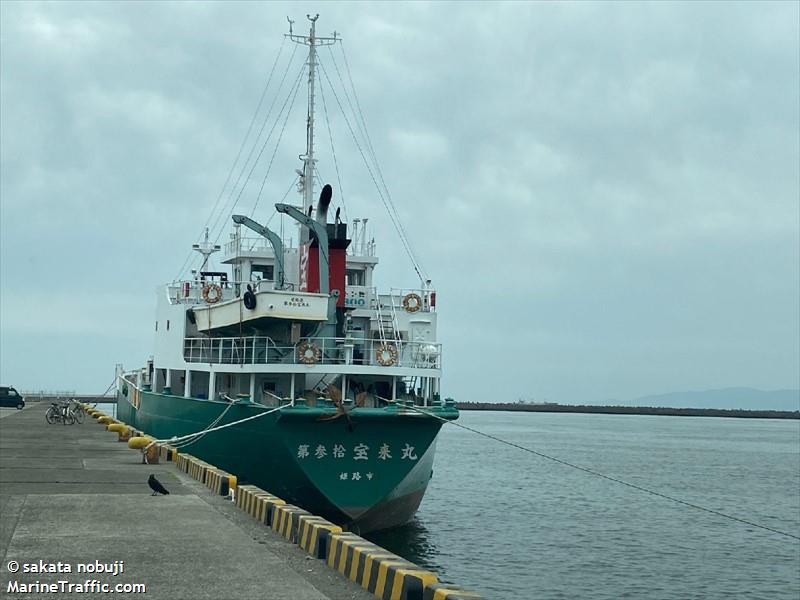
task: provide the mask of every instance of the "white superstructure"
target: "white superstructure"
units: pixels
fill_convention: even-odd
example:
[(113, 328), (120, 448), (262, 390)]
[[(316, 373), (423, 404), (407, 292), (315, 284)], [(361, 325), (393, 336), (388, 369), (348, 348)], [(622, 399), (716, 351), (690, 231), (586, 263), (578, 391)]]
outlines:
[[(324, 186), (318, 202), (314, 206), (314, 113), (317, 46), (334, 44), (339, 38), (316, 36), (316, 17), (309, 17), (311, 24), (309, 35), (296, 35), (291, 28), (287, 39), (308, 46), (309, 87), (306, 149), (299, 174), (300, 206), (277, 204), (275, 209), (297, 221), (299, 232), (296, 246), (249, 218), (236, 214), (229, 242), (219, 247), (206, 240), (194, 248), (204, 256), (203, 266), (189, 278), (159, 287), (155, 325), (155, 351), (151, 364), (138, 375), (154, 391), (195, 398), (235, 398), (271, 405), (303, 397), (312, 402), (320, 395), (371, 407), (389, 399), (411, 398), (424, 405), (438, 399), (442, 354), (436, 335), (436, 294), (427, 279), (416, 289), (377, 289), (373, 275), (378, 263), (375, 244), (368, 234), (367, 219), (354, 219), (349, 227), (336, 216), (331, 224), (326, 213), (334, 192), (329, 185)], [(220, 250), (220, 271), (208, 269), (210, 255)], [(259, 236), (243, 235), (242, 225)]]

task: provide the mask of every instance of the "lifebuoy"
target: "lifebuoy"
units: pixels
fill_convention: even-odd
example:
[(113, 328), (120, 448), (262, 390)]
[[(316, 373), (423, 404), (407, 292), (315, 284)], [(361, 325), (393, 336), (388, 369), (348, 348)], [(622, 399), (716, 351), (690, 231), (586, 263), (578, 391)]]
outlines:
[(205, 284), (202, 291), (202, 296), (205, 301), (209, 304), (214, 304), (220, 301), (222, 297), (222, 291), (220, 286), (214, 282), (210, 284)]
[(321, 352), (318, 346), (314, 343), (310, 341), (305, 341), (297, 346), (297, 357), (299, 361), (305, 364), (314, 364), (320, 361), (321, 356)]
[(412, 292), (404, 296), (402, 302), (403, 308), (408, 312), (416, 312), (420, 310), (422, 305), (422, 301), (421, 297), (417, 294)]
[(222, 299), (222, 288), (218, 284), (214, 283), (208, 283), (203, 286), (203, 299), (210, 304), (215, 304)]
[(395, 345), (388, 343), (384, 343), (376, 350), (376, 360), (380, 366), (391, 366), (396, 363), (398, 355), (397, 349)]

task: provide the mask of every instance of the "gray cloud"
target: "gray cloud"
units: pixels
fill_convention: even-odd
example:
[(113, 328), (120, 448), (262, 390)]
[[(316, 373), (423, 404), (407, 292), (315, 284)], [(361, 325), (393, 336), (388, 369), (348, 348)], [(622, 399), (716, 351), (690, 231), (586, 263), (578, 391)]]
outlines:
[[(767, 388), (800, 387), (800, 255), (800, 121), (797, 3), (322, 4), (321, 31), (340, 30), (376, 152), (413, 246), (439, 289), (446, 370), (443, 389), (462, 400), (532, 398), (562, 401), (592, 401), (676, 390), (740, 385)], [(45, 4), (0, 3), (0, 128), (2, 216), (0, 378), (21, 387), (72, 387), (88, 391), (104, 388), (117, 360), (136, 366), (150, 353), (154, 286), (175, 277), (220, 192), (281, 42), (286, 14), (296, 15), (298, 29), (315, 6), (247, 3)], [(415, 278), (343, 122), (332, 125), (348, 216), (371, 216), (381, 254), (381, 286), (412, 286)], [(302, 91), (258, 205), (259, 218), (287, 191), (303, 145)], [(246, 212), (253, 206), (271, 152), (269, 148), (239, 202)], [(319, 129), (320, 171), (328, 182), (335, 178), (325, 126)], [(320, 56), (330, 78), (344, 67), (341, 54)], [(339, 114), (335, 99), (322, 81), (328, 113)], [(297, 54), (288, 78), (295, 76), (303, 60)], [(286, 44), (276, 77), (293, 49)]]

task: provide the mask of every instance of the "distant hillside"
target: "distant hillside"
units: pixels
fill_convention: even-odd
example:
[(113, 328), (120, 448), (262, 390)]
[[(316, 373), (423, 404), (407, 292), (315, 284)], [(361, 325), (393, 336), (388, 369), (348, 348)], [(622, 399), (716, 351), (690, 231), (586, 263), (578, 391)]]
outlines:
[(520, 403), (489, 403), (457, 402), (456, 407), (460, 410), (492, 411), (534, 412), (557, 413), (576, 413), (622, 415), (678, 416), (695, 417), (759, 418), (774, 419), (800, 419), (800, 411), (751, 410), (735, 409), (654, 407), (607, 405), (564, 405), (553, 403), (542, 404)]
[(761, 410), (796, 411), (800, 409), (800, 390), (782, 390), (766, 391), (749, 388), (728, 388), (716, 390), (677, 392), (642, 397), (623, 404), (630, 406), (664, 407), (675, 408), (699, 408)]

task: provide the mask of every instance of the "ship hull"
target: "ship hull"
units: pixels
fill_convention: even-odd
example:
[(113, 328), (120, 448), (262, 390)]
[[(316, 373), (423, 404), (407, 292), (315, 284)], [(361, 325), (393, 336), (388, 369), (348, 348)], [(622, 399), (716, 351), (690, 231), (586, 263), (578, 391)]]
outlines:
[[(436, 437), (444, 421), (411, 410), (355, 408), (346, 417), (333, 408), (285, 407), (269, 414), (269, 408), (251, 403), (233, 403), (205, 400), (141, 391), (131, 399), (120, 393), (118, 415), (121, 420), (159, 439), (166, 439), (202, 431), (218, 418), (217, 426), (252, 417), (256, 418), (206, 434), (179, 450), (193, 455), (236, 475), (241, 483), (253, 484), (290, 502), (361, 533), (403, 525), (411, 519), (419, 506), (432, 474)], [(429, 410), (443, 419), (456, 419), (456, 409), (436, 407)]]

